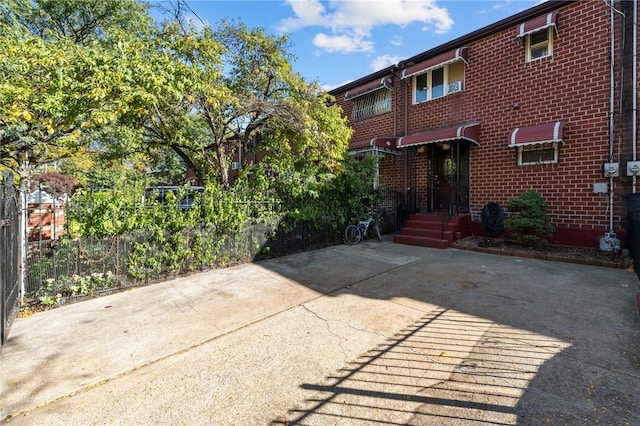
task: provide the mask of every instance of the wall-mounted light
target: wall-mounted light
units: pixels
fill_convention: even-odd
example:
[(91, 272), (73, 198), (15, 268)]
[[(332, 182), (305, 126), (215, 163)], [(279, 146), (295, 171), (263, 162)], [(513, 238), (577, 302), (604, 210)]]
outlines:
[(451, 144), (447, 142), (443, 142), (441, 146), (444, 151), (445, 149), (445, 151), (450, 149), (451, 145)]
[(426, 151), (426, 147), (424, 145), (417, 147), (417, 152), (420, 153), (424, 153)]

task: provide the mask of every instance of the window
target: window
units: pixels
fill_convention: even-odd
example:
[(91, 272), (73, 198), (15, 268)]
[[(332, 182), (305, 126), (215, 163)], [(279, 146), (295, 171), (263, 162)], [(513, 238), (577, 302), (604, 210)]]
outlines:
[(380, 89), (360, 96), (354, 99), (354, 104), (352, 114), (352, 120), (360, 120), (368, 118), (391, 111), (391, 91), (385, 88)]
[(463, 60), (458, 60), (440, 67), (430, 69), (413, 77), (413, 85), (414, 89), (413, 102), (415, 104), (442, 97), (460, 91), (464, 90), (464, 78), (465, 66)]
[(531, 61), (552, 55), (553, 27), (548, 27), (539, 31), (533, 32), (526, 37), (527, 51), (527, 61)]
[(545, 143), (530, 145), (526, 145), (517, 147), (517, 164), (520, 166), (546, 164), (554, 164), (558, 163), (559, 153), (559, 142), (551, 142), (549, 143)]

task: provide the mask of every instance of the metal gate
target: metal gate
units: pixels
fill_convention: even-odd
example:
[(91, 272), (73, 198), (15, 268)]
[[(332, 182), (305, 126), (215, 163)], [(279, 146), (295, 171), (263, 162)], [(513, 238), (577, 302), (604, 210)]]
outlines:
[(20, 215), (18, 194), (14, 185), (13, 176), (6, 171), (0, 181), (0, 260), (1, 264), (0, 273), (0, 309), (1, 315), (0, 328), (0, 351), (6, 340), (8, 335), (9, 328), (18, 311), (19, 285), (19, 266), (20, 262), (19, 239), (19, 219)]

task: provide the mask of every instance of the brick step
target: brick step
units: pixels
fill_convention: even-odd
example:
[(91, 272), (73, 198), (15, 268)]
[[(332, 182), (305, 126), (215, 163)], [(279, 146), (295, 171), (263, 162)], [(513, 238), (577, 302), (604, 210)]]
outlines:
[(424, 237), (432, 238), (437, 239), (443, 239), (453, 243), (454, 230), (447, 230), (443, 233), (439, 226), (437, 229), (431, 228), (415, 228), (408, 226), (406, 226), (401, 229), (401, 235), (406, 235)]
[(442, 214), (438, 213), (414, 213), (409, 216), (408, 220), (421, 222), (436, 223), (440, 224), (445, 223), (456, 225), (461, 222), (465, 220), (467, 215), (455, 216), (446, 216), (443, 218)]
[(394, 242), (401, 244), (443, 249), (449, 248), (449, 241), (436, 238), (425, 237), (410, 235), (396, 234), (398, 235), (394, 235)]
[[(421, 229), (432, 229), (441, 231), (443, 225), (441, 221), (434, 221), (414, 219), (409, 219), (404, 223), (404, 227), (408, 228)], [(457, 228), (457, 223), (449, 223), (445, 225), (445, 229), (453, 231)]]
[(410, 215), (409, 219), (405, 222), (399, 234), (394, 236), (394, 242), (402, 244), (412, 245), (436, 248), (447, 248), (454, 240), (456, 234), (460, 234), (460, 237), (464, 237), (469, 233), (470, 225), (470, 215), (467, 214), (458, 216), (448, 217), (444, 217), (446, 226), (443, 234), (442, 230), (443, 222), (443, 217), (441, 213), (417, 213)]

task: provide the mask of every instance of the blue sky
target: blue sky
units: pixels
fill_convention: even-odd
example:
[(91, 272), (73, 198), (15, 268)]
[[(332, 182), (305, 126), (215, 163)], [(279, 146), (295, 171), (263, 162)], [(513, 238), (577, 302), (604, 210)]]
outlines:
[(295, 71), (299, 73), (308, 81), (316, 81), (328, 90), (365, 76), (373, 72), (541, 3), (541, 0), (340, 0), (325, 1), (312, 0), (189, 0), (188, 4), (201, 19), (213, 26), (223, 19), (239, 20), (251, 27), (260, 27), (273, 34), (289, 34), (292, 45), (291, 51), (297, 58), (293, 65)]

